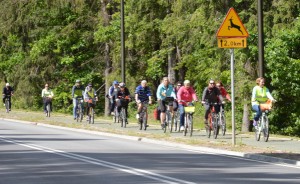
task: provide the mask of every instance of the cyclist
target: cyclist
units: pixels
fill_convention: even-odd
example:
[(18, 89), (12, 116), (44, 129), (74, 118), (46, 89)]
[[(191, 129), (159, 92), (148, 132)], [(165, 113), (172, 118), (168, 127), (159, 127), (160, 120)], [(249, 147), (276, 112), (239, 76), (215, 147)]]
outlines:
[[(93, 88), (91, 83), (90, 82), (86, 88), (85, 87), (84, 96), (84, 101), (87, 102), (87, 121), (89, 120), (89, 116), (88, 118), (89, 112), (89, 108), (91, 107), (95, 108), (95, 102), (99, 100), (98, 99), (95, 89)], [(89, 100), (93, 101), (91, 102), (93, 103), (89, 103)]]
[(184, 82), (184, 86), (182, 86), (179, 90), (177, 94), (177, 99), (179, 103), (180, 121), (180, 131), (183, 131), (184, 129), (184, 118), (185, 114), (184, 111), (184, 107), (188, 105), (187, 103), (190, 102), (194, 101), (198, 101), (197, 95), (196, 95), (195, 91), (191, 85), (189, 80), (185, 80)]
[[(81, 79), (80, 81), (79, 79), (75, 81), (75, 85), (72, 87), (72, 91), (73, 105), (73, 112), (74, 120), (76, 120), (76, 113), (77, 107), (78, 103), (77, 105), (78, 100), (76, 99), (81, 98), (83, 98), (84, 91), (85, 91), (84, 87), (81, 83)], [(83, 108), (82, 109), (83, 111)]]
[(173, 97), (175, 101), (176, 97), (175, 92), (173, 87), (170, 83), (168, 77), (164, 77), (161, 84), (158, 87), (156, 95), (157, 97), (159, 108), (161, 111), (160, 117), (161, 123), (161, 127), (164, 128), (165, 124), (164, 122), (166, 117), (166, 113), (167, 107), (166, 109), (166, 103), (168, 103), (167, 105), (169, 105), (170, 109), (170, 111), (172, 114), (173, 117), (173, 101), (171, 102), (166, 102), (166, 98), (169, 97)]
[[(203, 90), (202, 101), (203, 106), (204, 104), (205, 110), (205, 118), (204, 122), (206, 127), (208, 126), (208, 116), (210, 112), (210, 109), (213, 103), (219, 103), (223, 102), (223, 98), (221, 94), (219, 89), (215, 86), (215, 81), (211, 79), (210, 81), (209, 79), (208, 87), (205, 87), (204, 92)], [(216, 113), (219, 113), (220, 109), (220, 107), (218, 104), (214, 104), (216, 105), (213, 105)]]
[(143, 106), (143, 102), (144, 103), (148, 101), (149, 104), (152, 104), (152, 96), (150, 88), (147, 86), (147, 82), (146, 80), (142, 80), (141, 83), (141, 85), (137, 86), (135, 92), (135, 100), (138, 106), (137, 115), (136, 113), (136, 117), (138, 120), (140, 116), (139, 115), (142, 110)]
[[(174, 87), (174, 89), (176, 97), (177, 97), (178, 90), (179, 90), (182, 85), (182, 82), (180, 81), (178, 81), (176, 85), (176, 87)], [(173, 109), (174, 113), (177, 111), (178, 107), (178, 100), (179, 99), (173, 101)]]
[(11, 96), (13, 96), (14, 91), (12, 87), (11, 87), (9, 83), (6, 83), (5, 87), (3, 89), (3, 103), (5, 107), (5, 99), (8, 98), (9, 100), (9, 111), (11, 111)]
[[(123, 82), (119, 84), (119, 89), (116, 93), (115, 96), (117, 108), (118, 114), (120, 113), (122, 107), (126, 107), (125, 108), (126, 117), (128, 117), (128, 106), (130, 99), (131, 101), (130, 97), (130, 93), (127, 87), (126, 88), (125, 82), (124, 84)], [(127, 121), (126, 123), (128, 123)]]
[[(230, 102), (231, 102), (231, 98), (229, 94), (228, 94), (221, 81), (217, 81), (219, 82), (216, 82), (216, 87), (219, 89), (221, 94), (224, 100), (225, 98)], [(224, 111), (224, 104), (222, 104), (222, 107)]]
[(252, 104), (252, 108), (256, 113), (256, 114), (253, 121), (253, 126), (257, 126), (257, 122), (259, 119), (262, 113), (261, 109), (260, 108), (260, 104), (266, 103), (269, 98), (272, 102), (273, 102), (277, 101), (274, 99), (269, 91), (269, 89), (264, 86), (265, 84), (265, 79), (261, 77), (256, 79), (256, 83), (257, 85), (253, 88), (252, 93), (252, 99), (251, 97)]
[(49, 86), (46, 82), (45, 87), (42, 91), (42, 95), (44, 107), (44, 113), (47, 114), (47, 112), (46, 107), (49, 102), (50, 105), (50, 109), (52, 112), (52, 100), (54, 96), (54, 95), (51, 89), (49, 89)]
[(115, 94), (119, 89), (119, 82), (116, 80), (115, 80), (110, 88), (109, 87), (108, 97), (110, 100), (110, 114), (113, 115), (114, 115), (115, 103)]

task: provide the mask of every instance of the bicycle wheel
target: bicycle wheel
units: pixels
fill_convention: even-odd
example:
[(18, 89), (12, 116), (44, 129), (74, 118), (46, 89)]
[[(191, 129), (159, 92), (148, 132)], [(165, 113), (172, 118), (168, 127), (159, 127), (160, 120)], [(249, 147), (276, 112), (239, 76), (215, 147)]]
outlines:
[(122, 107), (121, 112), (121, 116), (120, 114), (121, 120), (121, 124), (124, 124), (120, 127), (126, 128), (126, 117), (125, 108)]
[(183, 135), (186, 136), (188, 127), (188, 123), (187, 120), (188, 122), (187, 114), (186, 112), (184, 119), (184, 128)]
[(48, 103), (46, 107), (47, 113), (47, 117), (50, 117), (50, 113), (51, 109), (50, 108), (50, 104)]
[(143, 129), (146, 130), (147, 128), (147, 115), (145, 114), (142, 120), (142, 123), (141, 124), (143, 125)]
[(206, 134), (209, 139), (211, 135), (212, 119), (211, 114), (210, 113), (208, 119), (208, 123), (206, 126), (205, 124)]
[(174, 114), (174, 118), (172, 119), (174, 119), (173, 123), (174, 122), (173, 124), (175, 125), (173, 127), (174, 129), (173, 128), (174, 132), (179, 131), (179, 127), (178, 129), (179, 125), (179, 119), (180, 115), (179, 114), (179, 110), (177, 110)]
[(9, 99), (7, 97), (5, 100), (6, 113), (9, 113)]
[(79, 111), (79, 119), (81, 123), (83, 119), (83, 110), (81, 105), (80, 104)]
[(264, 141), (267, 142), (269, 137), (269, 121), (267, 116), (263, 116), (262, 120), (263, 118), (263, 129)]
[(91, 106), (91, 113), (92, 111), (91, 116), (91, 123), (94, 124), (94, 117), (95, 113), (93, 108)]
[(188, 130), (191, 138), (193, 131), (193, 118), (192, 114), (189, 114), (188, 117), (188, 123), (189, 121), (188, 126), (189, 124), (188, 129)]
[(214, 119), (213, 123), (213, 127), (214, 139), (216, 139), (218, 135), (219, 126), (218, 123), (219, 123), (218, 120), (219, 122), (217, 115), (214, 115), (213, 119)]
[(258, 142), (260, 139), (261, 130), (260, 132), (261, 129), (261, 119), (259, 119), (258, 123), (257, 121), (258, 124), (256, 129), (255, 130), (255, 138)]
[(220, 122), (221, 127), (222, 131), (222, 136), (225, 136), (226, 128), (226, 121), (224, 113), (221, 113)]
[(167, 126), (169, 132), (172, 132), (172, 120), (170, 112), (168, 112), (170, 111), (166, 112), (166, 125), (164, 126)]
[(76, 114), (76, 121), (79, 122), (80, 118), (80, 116), (79, 107), (77, 105)]

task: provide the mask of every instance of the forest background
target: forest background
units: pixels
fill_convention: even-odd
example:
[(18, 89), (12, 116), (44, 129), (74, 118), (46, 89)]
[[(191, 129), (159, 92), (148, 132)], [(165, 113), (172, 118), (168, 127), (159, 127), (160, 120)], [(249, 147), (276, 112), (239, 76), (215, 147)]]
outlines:
[[(0, 0), (0, 74), (2, 87), (7, 81), (14, 87), (15, 91), (13, 102), (16, 108), (38, 110), (42, 107), (41, 92), (45, 83), (49, 83), (55, 94), (54, 106), (55, 110), (71, 114), (72, 108), (71, 89), (76, 79), (81, 79), (85, 85), (89, 82), (93, 83), (99, 94), (98, 113), (103, 114), (108, 113), (104, 106), (108, 103), (104, 96), (113, 80), (121, 80), (121, 57), (120, 0)], [(209, 79), (221, 80), (230, 94), (230, 56), (229, 49), (221, 49), (217, 47), (216, 33), (231, 6), (235, 9), (249, 33), (247, 41), (248, 47), (244, 49), (235, 49), (235, 84), (236, 117), (241, 129), (247, 131), (251, 114), (250, 101), (252, 88), (256, 85), (255, 80), (258, 76), (258, 53), (257, 0), (125, 0), (125, 24), (126, 84), (132, 93), (143, 78), (147, 80), (154, 93), (163, 76), (168, 76), (174, 81), (190, 79), (200, 97)], [(272, 124), (271, 130), (275, 133), (300, 136), (300, 11), (300, 0), (263, 0), (265, 48), (265, 74), (267, 85), (277, 102), (273, 111), (269, 117)]]

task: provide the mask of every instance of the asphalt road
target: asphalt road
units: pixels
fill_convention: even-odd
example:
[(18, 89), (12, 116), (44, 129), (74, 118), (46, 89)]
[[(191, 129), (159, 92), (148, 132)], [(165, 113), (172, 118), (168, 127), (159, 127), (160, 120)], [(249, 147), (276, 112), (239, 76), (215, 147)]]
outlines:
[(284, 165), (274, 164), (250, 160), (238, 157), (214, 154), (189, 150), (184, 150), (170, 146), (165, 146), (114, 137), (84, 133), (27, 124), (4, 121), (0, 121), (0, 184), (11, 184), (13, 183), (24, 184), (44, 183), (67, 184), (111, 183), (115, 184), (122, 183), (141, 183), (145, 184), (152, 183), (235, 183), (253, 183), (257, 184), (262, 183), (300, 183), (300, 168)]

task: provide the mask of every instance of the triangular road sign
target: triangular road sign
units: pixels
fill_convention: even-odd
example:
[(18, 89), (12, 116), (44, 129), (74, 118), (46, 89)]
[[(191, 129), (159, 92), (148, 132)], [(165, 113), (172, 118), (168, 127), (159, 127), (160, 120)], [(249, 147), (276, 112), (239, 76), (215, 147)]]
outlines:
[(230, 8), (224, 20), (217, 33), (217, 37), (248, 37), (249, 35), (246, 29), (240, 19), (234, 8)]

